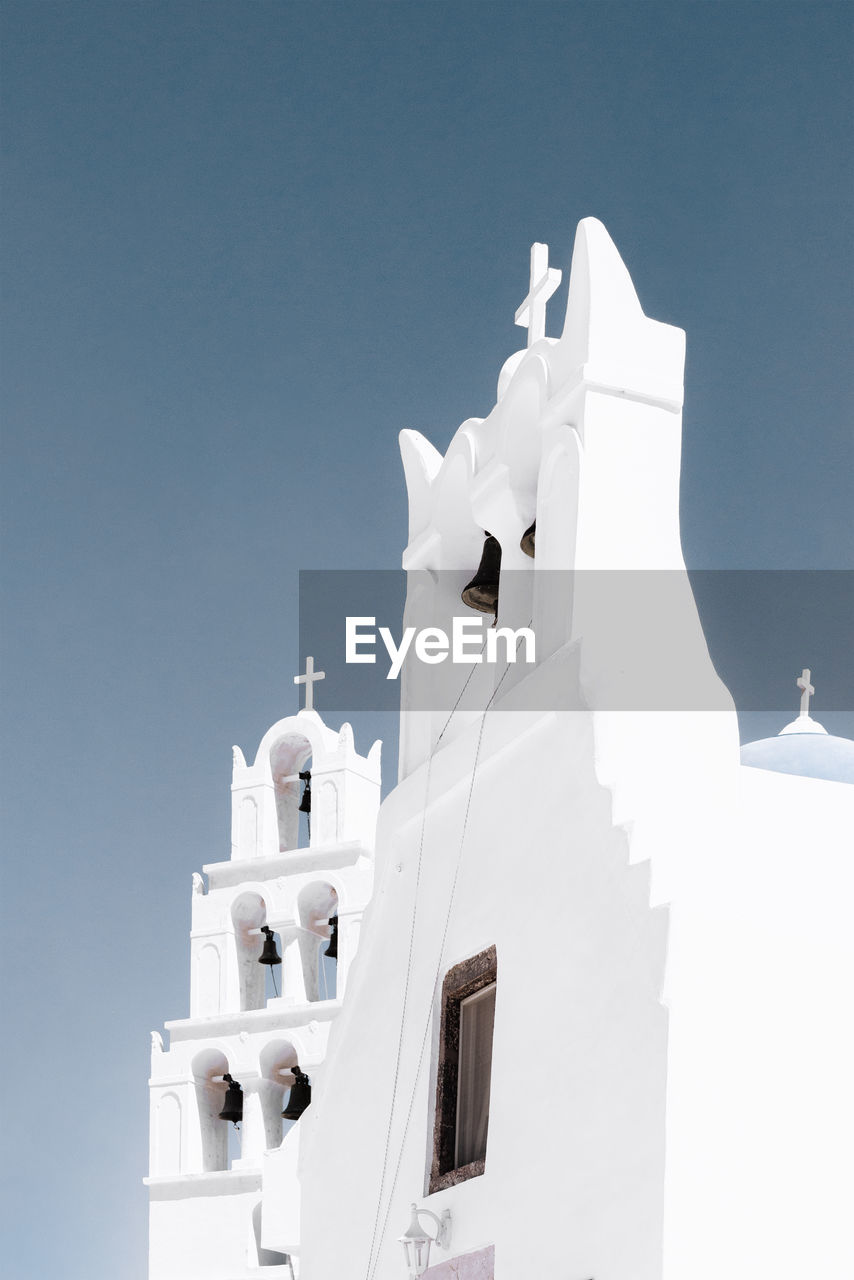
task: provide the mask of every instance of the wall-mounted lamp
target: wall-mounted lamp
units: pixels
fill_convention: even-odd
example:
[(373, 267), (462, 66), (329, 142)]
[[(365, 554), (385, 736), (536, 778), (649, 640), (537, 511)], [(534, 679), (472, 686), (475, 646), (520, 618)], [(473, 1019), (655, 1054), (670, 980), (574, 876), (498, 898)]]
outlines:
[[(447, 1249), (450, 1242), (451, 1218), (450, 1210), (444, 1210), (440, 1217), (428, 1210), (420, 1209), (413, 1203), (411, 1207), (412, 1215), (410, 1224), (405, 1234), (398, 1239), (403, 1246), (409, 1273), (409, 1280), (415, 1280), (423, 1275), (429, 1264), (431, 1244), (435, 1242), (440, 1248)], [(436, 1224), (436, 1235), (432, 1238), (420, 1227), (419, 1216), (428, 1216)]]

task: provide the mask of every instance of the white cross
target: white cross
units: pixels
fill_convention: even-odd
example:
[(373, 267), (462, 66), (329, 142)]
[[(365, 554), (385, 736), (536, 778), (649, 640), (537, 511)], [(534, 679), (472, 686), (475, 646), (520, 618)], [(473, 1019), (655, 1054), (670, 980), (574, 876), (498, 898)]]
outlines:
[(313, 711), (313, 683), (325, 678), (325, 672), (314, 672), (314, 662), (313, 657), (309, 656), (306, 659), (306, 669), (305, 674), (294, 677), (294, 683), (298, 685), (306, 684), (305, 701), (305, 710)]
[(545, 336), (545, 327), (547, 302), (561, 283), (562, 271), (548, 266), (548, 245), (536, 242), (531, 246), (529, 293), (515, 314), (515, 324), (528, 329), (527, 347), (531, 347), (534, 343)]
[(801, 676), (796, 680), (797, 685), (802, 691), (800, 706), (800, 716), (809, 716), (809, 701), (810, 697), (815, 691), (814, 687), (810, 682), (811, 670), (804, 668)]

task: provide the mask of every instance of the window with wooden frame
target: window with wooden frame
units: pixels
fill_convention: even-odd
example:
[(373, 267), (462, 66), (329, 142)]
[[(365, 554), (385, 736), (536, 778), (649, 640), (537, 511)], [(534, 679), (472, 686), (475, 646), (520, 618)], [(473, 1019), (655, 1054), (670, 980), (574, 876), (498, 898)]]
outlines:
[(443, 984), (432, 1165), (429, 1186), (431, 1193), (480, 1175), (485, 1169), (489, 1111), (493, 1034), (497, 977), (497, 954), (494, 946), (448, 970)]

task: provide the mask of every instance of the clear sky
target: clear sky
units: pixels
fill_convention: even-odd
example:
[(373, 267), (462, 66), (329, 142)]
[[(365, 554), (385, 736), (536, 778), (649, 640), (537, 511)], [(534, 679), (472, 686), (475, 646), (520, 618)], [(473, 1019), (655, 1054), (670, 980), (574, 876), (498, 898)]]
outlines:
[[(461, 420), (490, 411), (500, 364), (524, 340), (512, 317), (526, 289), (530, 242), (543, 239), (566, 276), (576, 221), (589, 214), (603, 219), (630, 269), (646, 314), (688, 330), (682, 505), (684, 550), (690, 567), (854, 568), (851, 366), (851, 7), (846, 3), (495, 2), (343, 3), (5, 0), (3, 19), (3, 242), (5, 963), (3, 1208), (13, 1257), (8, 1279), (141, 1280), (146, 1271), (147, 1032), (188, 1011), (188, 931), (191, 871), (227, 855), (231, 743), (253, 753), (268, 724), (296, 708), (296, 569), (395, 567), (407, 532), (396, 435), (415, 427), (444, 449)], [(854, 735), (840, 671), (826, 670), (783, 635), (772, 653), (782, 708), (796, 712), (795, 674), (813, 663), (816, 715), (835, 731)], [(365, 714), (354, 723), (360, 748), (392, 728)], [(549, 332), (560, 332), (566, 283), (551, 304)]]

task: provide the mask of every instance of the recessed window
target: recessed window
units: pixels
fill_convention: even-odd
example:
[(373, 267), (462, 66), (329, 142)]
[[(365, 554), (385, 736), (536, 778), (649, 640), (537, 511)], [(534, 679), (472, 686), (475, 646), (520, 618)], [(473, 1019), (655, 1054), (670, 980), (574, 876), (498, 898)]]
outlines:
[(488, 1123), (496, 984), (492, 984), (460, 1001), (460, 1036), (457, 1097), (455, 1164), (457, 1168), (478, 1161), (485, 1161)]
[(433, 1155), (430, 1182), (431, 1193), (484, 1173), (487, 1148), (494, 1020), (497, 983), (497, 959), (494, 947), (452, 968), (446, 976), (443, 987)]

